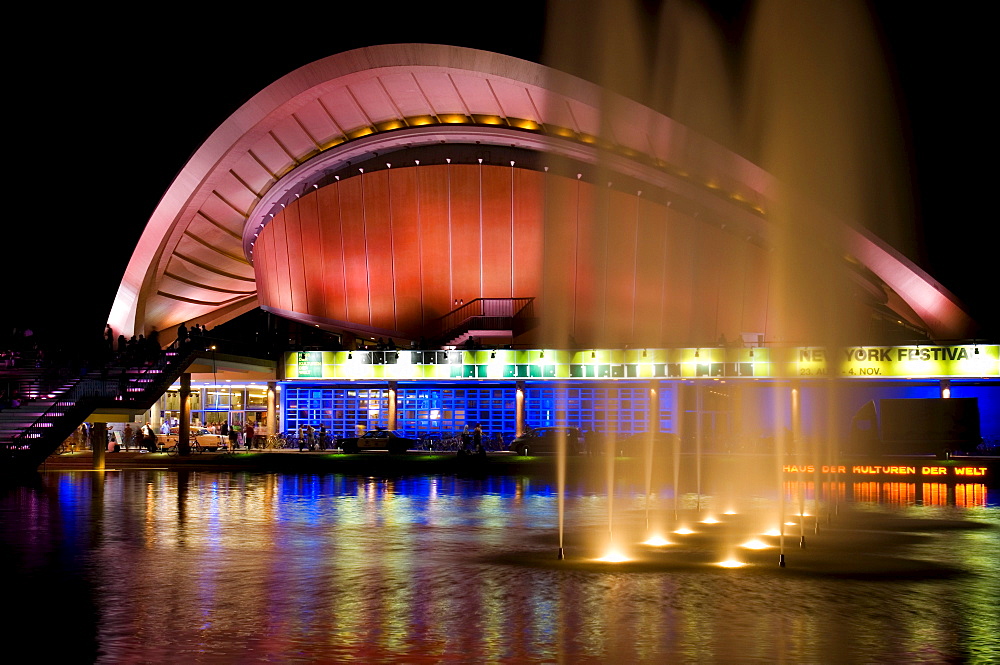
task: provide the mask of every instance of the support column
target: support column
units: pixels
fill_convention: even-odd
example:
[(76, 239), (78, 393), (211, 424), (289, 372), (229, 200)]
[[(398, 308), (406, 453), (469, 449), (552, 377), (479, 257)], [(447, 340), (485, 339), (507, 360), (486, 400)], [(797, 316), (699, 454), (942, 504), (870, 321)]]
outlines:
[(798, 383), (793, 383), (791, 387), (790, 396), (792, 435), (792, 447), (797, 457), (804, 453), (804, 444), (802, 439), (801, 418), (801, 400), (800, 387)]
[(276, 418), (276, 382), (267, 382), (267, 409), (266, 413), (267, 419), (265, 433), (268, 436), (273, 436), (277, 433)]
[(190, 405), (189, 400), (191, 389), (191, 377), (190, 373), (183, 373), (180, 377), (180, 387), (179, 391), (180, 411), (178, 445), (178, 454), (184, 456), (190, 455)]
[(515, 391), (515, 436), (523, 436), (525, 429), (525, 381), (517, 381)]
[(660, 421), (660, 389), (661, 381), (655, 380), (650, 382), (648, 390), (649, 406), (647, 413), (647, 430), (655, 435), (659, 433)]
[(682, 382), (678, 381), (670, 381), (670, 396), (669, 407), (671, 415), (671, 428), (674, 435), (679, 437), (681, 433), (680, 418), (681, 420), (680, 401), (680, 394)]
[(103, 422), (93, 422), (90, 432), (90, 441), (92, 449), (93, 461), (93, 470), (105, 470), (105, 464), (107, 445), (107, 423)]
[(388, 385), (388, 430), (397, 430), (397, 381), (390, 381)]
[(160, 401), (158, 398), (150, 408), (149, 413), (150, 417), (149, 419), (151, 426), (155, 431), (159, 431), (162, 423), (162, 413), (160, 407)]
[(702, 381), (696, 380), (694, 388), (695, 392), (694, 398), (695, 404), (695, 441), (696, 463), (696, 477), (697, 509), (700, 515), (701, 508), (702, 486), (702, 478), (703, 438), (704, 434), (703, 427), (703, 397), (704, 385)]

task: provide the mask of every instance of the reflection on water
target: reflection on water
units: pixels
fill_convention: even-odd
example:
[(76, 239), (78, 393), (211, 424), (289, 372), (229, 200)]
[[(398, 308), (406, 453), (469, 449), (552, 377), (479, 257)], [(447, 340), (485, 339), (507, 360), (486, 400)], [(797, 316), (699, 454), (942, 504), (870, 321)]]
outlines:
[(982, 483), (963, 483), (959, 484), (933, 483), (873, 482), (859, 482), (854, 484), (854, 497), (856, 501), (883, 503), (893, 505), (911, 505), (915, 504), (929, 506), (986, 507), (988, 498), (987, 486)]
[[(994, 660), (998, 653), (997, 599), (1000, 595), (1000, 508), (983, 487), (868, 483), (822, 489), (852, 511), (877, 520), (890, 512), (900, 533), (892, 555), (947, 566), (958, 574), (875, 577), (765, 572), (758, 565), (730, 571), (709, 567), (642, 571), (555, 564), (556, 497), (550, 484), (522, 478), (462, 479), (432, 477), (382, 480), (341, 476), (135, 471), (115, 473), (44, 474), (36, 487), (7, 488), (0, 504), (0, 522), (5, 570), (16, 572), (11, 600), (22, 626), (49, 636), (45, 648), (87, 661), (130, 662), (358, 661), (362, 662), (713, 661), (929, 661)], [(567, 498), (567, 532), (591, 529), (606, 519), (607, 498), (580, 491)], [(886, 531), (886, 522), (854, 523), (857, 530)]]

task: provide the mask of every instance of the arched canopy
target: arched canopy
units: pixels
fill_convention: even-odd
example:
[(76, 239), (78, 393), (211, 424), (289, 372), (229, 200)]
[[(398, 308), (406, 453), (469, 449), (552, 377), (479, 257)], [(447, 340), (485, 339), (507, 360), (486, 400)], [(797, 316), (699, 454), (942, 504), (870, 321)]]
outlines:
[[(767, 211), (777, 192), (773, 178), (748, 161), (650, 109), (577, 78), (531, 62), (489, 52), (442, 45), (406, 44), (370, 47), (334, 55), (295, 70), (261, 91), (226, 120), (192, 156), (154, 211), (128, 265), (108, 321), (126, 334), (166, 329), (192, 319), (214, 325), (260, 305), (253, 252), (255, 240), (286, 207), (352, 166), (390, 155), (441, 146), (493, 146), (545, 155), (564, 164), (593, 165), (590, 181), (607, 176), (658, 196), (683, 214), (753, 242), (766, 244), (769, 233)], [(847, 229), (851, 251), (896, 297), (902, 315), (939, 337), (958, 337), (972, 324), (950, 294), (904, 258), (868, 234)], [(499, 149), (486, 158), (498, 164)]]

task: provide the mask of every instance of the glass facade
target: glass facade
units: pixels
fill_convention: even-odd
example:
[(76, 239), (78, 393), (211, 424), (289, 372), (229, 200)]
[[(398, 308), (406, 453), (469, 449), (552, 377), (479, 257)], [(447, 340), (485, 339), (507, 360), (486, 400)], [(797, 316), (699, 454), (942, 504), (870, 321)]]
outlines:
[[(516, 429), (516, 386), (512, 383), (449, 382), (445, 384), (425, 382), (399, 382), (396, 391), (397, 416), (396, 429), (411, 437), (440, 434), (447, 435), (480, 425), (487, 434), (512, 436)], [(650, 406), (649, 383), (568, 385), (526, 381), (524, 422), (527, 426), (568, 425), (591, 431), (610, 432), (626, 435), (647, 431)], [(283, 429), (292, 432), (302, 425), (326, 426), (333, 436), (352, 436), (361, 428), (367, 430), (389, 427), (389, 386), (345, 386), (283, 384), (282, 394)], [(659, 432), (673, 432), (673, 386), (663, 384), (658, 387), (659, 411)]]
[[(192, 387), (189, 400), (191, 414), (190, 423), (197, 426), (215, 426), (226, 422), (231, 426), (243, 427), (248, 421), (260, 426), (266, 421), (267, 399), (267, 386), (222, 386)], [(174, 425), (179, 422), (180, 412), (180, 395), (178, 390), (172, 389), (165, 393), (160, 400), (161, 417)]]
[(515, 432), (516, 423), (515, 388), (511, 385), (482, 386), (475, 384), (470, 386), (449, 384), (445, 386), (400, 386), (397, 396), (399, 428), (409, 435), (449, 434), (480, 425), (487, 434)]
[[(620, 435), (627, 435), (648, 431), (648, 416), (650, 409), (650, 395), (648, 385), (628, 385), (616, 384), (612, 386), (590, 385), (579, 387), (573, 385), (529, 384), (526, 389), (525, 421), (528, 426), (535, 427), (558, 425), (575, 426), (587, 431), (614, 432)], [(670, 386), (661, 383), (658, 390), (660, 405), (659, 431), (669, 432), (673, 430)]]
[(389, 422), (388, 400), (389, 396), (388, 387), (359, 387), (293, 386), (285, 385), (282, 392), (283, 431), (297, 431), (300, 426), (312, 426), (316, 428), (324, 424), (332, 436), (354, 436), (360, 426), (367, 430), (387, 427)]

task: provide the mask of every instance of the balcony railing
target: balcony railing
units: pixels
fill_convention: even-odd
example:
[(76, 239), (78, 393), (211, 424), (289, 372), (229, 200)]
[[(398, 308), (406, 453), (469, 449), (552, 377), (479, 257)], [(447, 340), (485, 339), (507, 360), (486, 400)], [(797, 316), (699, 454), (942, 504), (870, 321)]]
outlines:
[(523, 298), (479, 298), (466, 303), (438, 319), (437, 337), (442, 340), (447, 340), (470, 330), (509, 330), (515, 333), (525, 329), (529, 321), (533, 319), (533, 296)]

